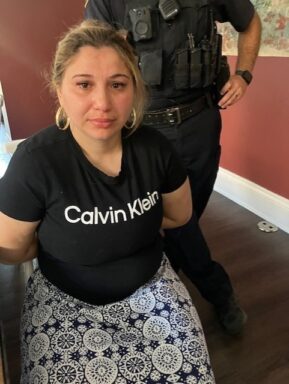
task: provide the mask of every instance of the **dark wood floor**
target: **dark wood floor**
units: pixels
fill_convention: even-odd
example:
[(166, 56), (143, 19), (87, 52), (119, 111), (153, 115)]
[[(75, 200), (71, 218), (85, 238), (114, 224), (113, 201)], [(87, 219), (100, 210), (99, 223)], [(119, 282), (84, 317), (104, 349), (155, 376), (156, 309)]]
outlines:
[[(211, 306), (201, 298), (199, 294), (189, 281), (182, 275), (183, 279), (191, 293), (200, 315), (206, 335), (210, 355), (216, 378), (217, 384), (289, 384), (289, 235), (280, 230), (274, 233), (263, 233), (257, 227), (258, 217), (218, 194), (214, 193), (202, 221), (203, 229), (215, 259), (222, 263), (231, 277), (237, 295), (248, 315), (248, 323), (242, 336), (232, 337), (224, 334), (216, 320)], [(22, 267), (0, 266), (0, 306), (1, 310), (0, 319), (3, 320), (10, 374), (10, 384), (19, 384), (19, 348), (18, 337), (19, 317), (25, 281)]]

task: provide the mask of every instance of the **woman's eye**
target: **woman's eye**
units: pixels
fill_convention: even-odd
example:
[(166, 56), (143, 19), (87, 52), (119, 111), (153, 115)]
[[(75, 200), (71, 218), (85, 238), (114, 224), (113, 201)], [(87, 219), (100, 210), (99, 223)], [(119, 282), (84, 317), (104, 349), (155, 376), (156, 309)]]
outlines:
[(89, 83), (87, 82), (82, 82), (77, 84), (80, 88), (85, 89), (87, 89), (89, 87)]
[(112, 82), (112, 87), (116, 89), (123, 88), (127, 85), (126, 84), (121, 82), (114, 82), (113, 84)]

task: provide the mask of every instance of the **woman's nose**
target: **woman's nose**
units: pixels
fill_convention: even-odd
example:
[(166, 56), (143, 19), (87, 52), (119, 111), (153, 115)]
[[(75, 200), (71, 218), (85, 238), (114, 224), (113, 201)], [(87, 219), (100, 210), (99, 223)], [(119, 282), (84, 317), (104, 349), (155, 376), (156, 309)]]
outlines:
[(97, 87), (93, 92), (93, 104), (94, 108), (102, 110), (106, 110), (110, 108), (111, 104), (110, 95), (109, 91), (107, 88)]

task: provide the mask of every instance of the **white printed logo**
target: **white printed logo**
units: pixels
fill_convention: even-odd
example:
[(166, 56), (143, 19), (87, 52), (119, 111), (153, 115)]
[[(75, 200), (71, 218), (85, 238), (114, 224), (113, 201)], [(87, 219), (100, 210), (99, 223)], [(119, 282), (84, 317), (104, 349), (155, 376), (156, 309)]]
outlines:
[(127, 203), (127, 210), (119, 209), (115, 210), (110, 206), (108, 210), (103, 212), (99, 210), (96, 205), (92, 211), (82, 211), (78, 206), (74, 205), (69, 206), (65, 209), (64, 214), (65, 218), (68, 222), (73, 224), (81, 222), (82, 224), (89, 225), (107, 224), (108, 223), (112, 224), (121, 222), (122, 221), (126, 221), (129, 219), (133, 220), (133, 219), (144, 214), (148, 211), (155, 205), (159, 199), (159, 195), (157, 191), (151, 193), (147, 192), (148, 197), (142, 199), (138, 198), (131, 203)]

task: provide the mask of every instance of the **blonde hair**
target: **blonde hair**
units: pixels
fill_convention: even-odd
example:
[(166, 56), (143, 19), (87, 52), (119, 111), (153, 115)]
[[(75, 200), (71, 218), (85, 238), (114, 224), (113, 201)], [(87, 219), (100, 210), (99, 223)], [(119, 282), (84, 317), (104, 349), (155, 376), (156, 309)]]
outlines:
[(134, 115), (133, 122), (129, 120), (127, 126), (131, 126), (132, 131), (138, 128), (142, 121), (145, 107), (147, 102), (147, 91), (138, 66), (137, 59), (134, 53), (133, 49), (124, 36), (124, 31), (117, 31), (109, 24), (95, 20), (85, 20), (79, 24), (69, 29), (69, 30), (58, 43), (52, 65), (50, 79), (50, 87), (54, 95), (61, 84), (65, 71), (71, 60), (78, 52), (81, 47), (88, 46), (94, 47), (98, 49), (104, 47), (111, 47), (117, 52), (124, 62), (128, 69), (132, 77), (134, 86), (135, 95), (133, 108), (135, 113), (131, 114)]

